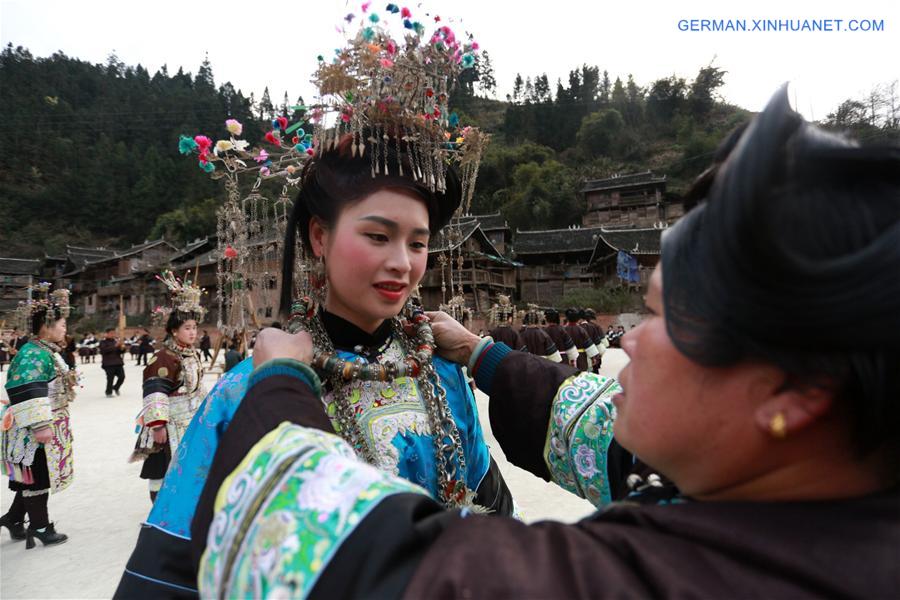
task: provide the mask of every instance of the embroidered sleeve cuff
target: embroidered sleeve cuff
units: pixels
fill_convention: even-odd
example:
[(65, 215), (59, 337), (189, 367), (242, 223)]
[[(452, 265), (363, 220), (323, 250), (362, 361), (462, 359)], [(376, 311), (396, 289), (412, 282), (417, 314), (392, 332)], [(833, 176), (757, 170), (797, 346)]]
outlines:
[(564, 489), (588, 500), (597, 507), (612, 501), (607, 468), (607, 453), (613, 437), (613, 425), (615, 418), (615, 409), (610, 398), (622, 390), (615, 379), (585, 372), (571, 377), (559, 388), (551, 409), (551, 420), (548, 428), (544, 451), (544, 458), (554, 482)]
[(14, 421), (18, 427), (29, 427), (36, 428), (46, 424), (52, 421), (52, 410), (50, 401), (48, 397), (37, 397), (11, 405), (9, 409), (12, 413)]
[(476, 361), (472, 374), (475, 380), (477, 387), (485, 393), (489, 395), (496, 370), (501, 361), (513, 350), (505, 344), (501, 342), (489, 344), (481, 353)]
[[(314, 429), (283, 423), (258, 442), (222, 484), (215, 499), (213, 522), (197, 576), (201, 598), (247, 598), (282, 593), (307, 598), (317, 580), (355, 529), (384, 499), (396, 494), (411, 493), (427, 495), (425, 490), (407, 481), (360, 461), (353, 450), (340, 437)], [(260, 568), (259, 557), (268, 555), (272, 548), (278, 548), (277, 566)]]
[(163, 423), (169, 421), (169, 399), (167, 395), (159, 392), (155, 392), (143, 397), (144, 407), (138, 417), (139, 422), (147, 425)]
[(321, 397), (322, 393), (321, 381), (315, 372), (309, 365), (293, 359), (283, 358), (278, 358), (268, 361), (253, 371), (249, 380), (248, 389), (264, 379), (276, 375), (282, 375), (292, 377), (298, 379), (304, 383), (314, 392), (317, 397)]

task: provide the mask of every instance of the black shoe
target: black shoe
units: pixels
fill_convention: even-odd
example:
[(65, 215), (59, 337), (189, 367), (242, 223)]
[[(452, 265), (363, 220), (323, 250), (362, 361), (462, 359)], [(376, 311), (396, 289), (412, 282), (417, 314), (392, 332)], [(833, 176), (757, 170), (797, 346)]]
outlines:
[(51, 545), (55, 545), (63, 543), (68, 539), (67, 535), (55, 532), (55, 525), (51, 523), (41, 531), (37, 529), (33, 529), (30, 525), (27, 530), (26, 549), (30, 549), (36, 546), (34, 539), (36, 537), (46, 546)]
[(27, 536), (24, 522), (13, 522), (9, 515), (5, 513), (0, 519), (0, 529), (5, 526), (8, 530), (13, 540), (20, 541), (26, 539)]
[(107, 392), (106, 391), (105, 396), (108, 398), (112, 397), (113, 394), (111, 392)]
[(120, 396), (121, 395), (119, 390), (117, 388), (114, 392), (116, 396)]

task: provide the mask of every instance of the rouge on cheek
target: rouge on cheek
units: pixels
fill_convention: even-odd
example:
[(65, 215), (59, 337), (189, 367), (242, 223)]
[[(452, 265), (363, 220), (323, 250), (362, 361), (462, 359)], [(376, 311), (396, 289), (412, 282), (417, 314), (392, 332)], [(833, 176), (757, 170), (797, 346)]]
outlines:
[(364, 265), (360, 263), (362, 262), (370, 261), (373, 254), (373, 250), (370, 244), (366, 244), (363, 240), (356, 239), (352, 243), (347, 245), (343, 253), (352, 266), (359, 267)]

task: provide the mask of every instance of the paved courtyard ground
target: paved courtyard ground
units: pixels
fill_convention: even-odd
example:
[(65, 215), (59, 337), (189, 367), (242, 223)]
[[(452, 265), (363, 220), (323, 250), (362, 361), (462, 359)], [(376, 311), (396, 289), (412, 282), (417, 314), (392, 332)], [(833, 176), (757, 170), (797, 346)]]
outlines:
[[(126, 462), (135, 440), (133, 420), (141, 405), (141, 368), (130, 361), (125, 365), (126, 377), (121, 397), (106, 398), (104, 394), (105, 376), (97, 358), (98, 363), (78, 366), (84, 375), (83, 385), (71, 410), (74, 439), (75, 480), (71, 487), (50, 499), (49, 512), (58, 530), (70, 536), (64, 545), (44, 548), (38, 543), (36, 548), (26, 551), (24, 542), (12, 542), (5, 528), (0, 536), (0, 598), (110, 598), (136, 540), (139, 524), (151, 509), (146, 482), (139, 479), (140, 465)], [(590, 504), (508, 463), (491, 435), (487, 415), (487, 398), (479, 392), (478, 399), (483, 425), (494, 455), (517, 502), (529, 521), (552, 519), (573, 522), (593, 512)], [(604, 356), (603, 373), (614, 376), (628, 360), (622, 351), (613, 349)], [(0, 485), (0, 514), (6, 510), (13, 499), (4, 479)], [(216, 376), (207, 376), (207, 389), (215, 384)], [(0, 377), (0, 385), (4, 384), (7, 372), (6, 367)]]

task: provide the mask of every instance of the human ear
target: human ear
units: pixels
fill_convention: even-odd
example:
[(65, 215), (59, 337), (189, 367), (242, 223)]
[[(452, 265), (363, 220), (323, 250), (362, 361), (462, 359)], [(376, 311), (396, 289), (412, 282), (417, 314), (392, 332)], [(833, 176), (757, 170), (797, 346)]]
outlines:
[(768, 399), (758, 406), (755, 412), (755, 424), (768, 435), (772, 437), (782, 439), (798, 433), (814, 424), (829, 413), (833, 404), (833, 393), (821, 387), (811, 386), (783, 389), (773, 393)]
[(329, 232), (325, 225), (318, 217), (313, 216), (309, 222), (309, 234), (310, 244), (313, 252), (316, 257), (324, 258), (328, 239)]

